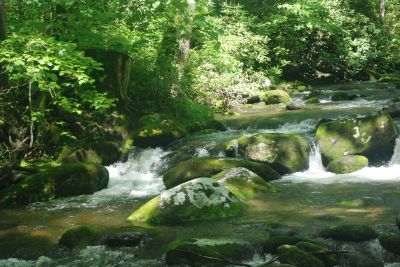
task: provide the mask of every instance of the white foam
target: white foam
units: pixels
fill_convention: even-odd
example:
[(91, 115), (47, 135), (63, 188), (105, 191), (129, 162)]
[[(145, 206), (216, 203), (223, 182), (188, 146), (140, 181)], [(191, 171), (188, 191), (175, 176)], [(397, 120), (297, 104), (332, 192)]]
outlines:
[(396, 142), (395, 152), (390, 163), (386, 165), (378, 167), (367, 167), (355, 172), (344, 174), (336, 174), (326, 171), (322, 164), (321, 156), (318, 147), (314, 145), (310, 153), (310, 162), (309, 169), (303, 172), (298, 172), (284, 177), (281, 181), (288, 181), (296, 183), (307, 182), (324, 184), (339, 183), (375, 183), (396, 182), (400, 182), (400, 137)]
[(279, 127), (280, 128), (272, 129), (267, 129), (259, 130), (256, 132), (263, 133), (306, 133), (314, 130), (317, 124), (318, 124), (318, 120), (310, 119), (309, 119), (296, 123), (286, 123)]
[(110, 177), (108, 188), (95, 194), (97, 195), (106, 196), (125, 195), (129, 195), (132, 197), (142, 197), (156, 195), (164, 190), (164, 184), (161, 175), (157, 172), (164, 163), (164, 157), (169, 153), (159, 148), (152, 148), (131, 154), (127, 162), (120, 162), (107, 167)]

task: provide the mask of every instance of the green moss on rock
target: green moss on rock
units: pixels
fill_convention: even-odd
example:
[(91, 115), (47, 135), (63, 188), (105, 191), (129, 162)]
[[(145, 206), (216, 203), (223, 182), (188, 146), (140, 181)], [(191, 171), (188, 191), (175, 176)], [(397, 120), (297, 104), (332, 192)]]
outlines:
[(312, 97), (311, 97), (305, 100), (305, 103), (308, 104), (316, 104), (320, 103), (320, 101), (318, 97), (314, 96)]
[(156, 224), (170, 224), (194, 221), (204, 221), (225, 218), (238, 215), (241, 212), (243, 205), (239, 199), (224, 186), (212, 179), (208, 178), (199, 178), (177, 186), (164, 192), (159, 196), (151, 200), (133, 213), (128, 219), (133, 222)]
[(182, 124), (170, 119), (166, 119), (159, 122), (144, 125), (133, 135), (134, 145), (141, 147), (164, 147), (172, 142), (181, 138), (187, 135), (188, 133)]
[(381, 77), (379, 80), (379, 82), (392, 83), (396, 83), (400, 82), (400, 76), (383, 76), (385, 77)]
[(66, 230), (61, 237), (59, 241), (59, 246), (64, 246), (70, 248), (81, 248), (92, 245), (95, 245), (97, 241), (99, 233), (96, 229), (86, 226), (77, 226)]
[(290, 235), (276, 235), (278, 236), (273, 236), (263, 241), (261, 245), (265, 253), (271, 253), (275, 254), (278, 252), (278, 248), (283, 245), (296, 245), (294, 244), (304, 241), (308, 241), (305, 239)]
[(266, 105), (274, 104), (278, 104), (282, 103), (286, 104), (290, 102), (291, 100), (291, 98), (287, 92), (283, 90), (269, 90), (271, 91), (266, 91), (263, 99)]
[(396, 138), (398, 134), (398, 130), (396, 125), (392, 118), (386, 113), (381, 113), (360, 118), (357, 118), (331, 121), (320, 124), (317, 129), (316, 136), (324, 164), (326, 165), (333, 160), (348, 155), (361, 155), (367, 157), (370, 163), (375, 163), (389, 160), (393, 153)]
[(323, 262), (314, 256), (305, 252), (297, 247), (296, 246), (288, 245), (283, 245), (278, 248), (278, 255), (281, 262), (285, 263), (292, 264), (298, 267), (323, 267), (325, 266)]
[(331, 254), (319, 253), (322, 252), (330, 251), (327, 247), (317, 243), (310, 242), (306, 242), (302, 241), (294, 245), (303, 251), (307, 253), (313, 254), (315, 257), (322, 261), (325, 265), (326, 266), (333, 266), (337, 264), (337, 262), (336, 255)]
[(334, 239), (335, 240), (355, 242), (369, 241), (378, 237), (378, 233), (368, 225), (354, 224), (348, 224), (346, 225), (342, 225), (325, 229), (320, 234), (321, 237)]
[(275, 180), (281, 178), (279, 174), (270, 167), (264, 164), (251, 161), (225, 158), (196, 158), (185, 161), (170, 169), (165, 173), (163, 177), (166, 188), (170, 188), (193, 179), (201, 177), (210, 177), (222, 171), (232, 168), (239, 167), (243, 167), (252, 171), (267, 181)]
[(229, 141), (224, 144), (224, 148), (228, 155), (233, 156), (237, 153), (247, 159), (255, 161), (267, 163), (281, 174), (285, 174), (297, 172), (308, 168), (309, 160), (309, 142), (305, 137), (295, 134), (290, 134), (270, 133), (268, 134), (245, 135), (237, 139)]
[(0, 200), (0, 206), (5, 205), (22, 205), (39, 201), (45, 201), (56, 198), (62, 197), (75, 196), (85, 194), (92, 194), (95, 192), (105, 188), (108, 184), (109, 176), (107, 169), (100, 164), (92, 163), (77, 163), (75, 164), (65, 164), (58, 167), (51, 167), (38, 173), (28, 177), (21, 182), (8, 188), (4, 193)]
[(349, 156), (344, 156), (333, 160), (328, 164), (327, 169), (330, 173), (331, 172), (338, 174), (341, 174), (354, 172), (366, 167), (368, 167), (368, 158), (364, 157), (365, 156), (353, 155), (347, 155)]
[(91, 162), (98, 163), (104, 165), (109, 165), (118, 161), (121, 157), (121, 152), (116, 145), (111, 142), (100, 142), (102, 143), (91, 144), (86, 147), (78, 147), (64, 146), (64, 147), (58, 156), (57, 161), (65, 164), (72, 163), (87, 162)]
[(241, 167), (226, 170), (212, 177), (214, 179), (221, 183), (225, 186), (234, 194), (238, 197), (242, 199), (247, 199), (252, 198), (270, 193), (277, 191), (276, 188), (269, 184), (263, 179), (259, 176), (253, 172)]
[(400, 233), (386, 233), (388, 232), (384, 233), (380, 236), (379, 241), (382, 247), (388, 251), (393, 253), (397, 255), (400, 255)]
[(227, 261), (236, 262), (240, 262), (244, 260), (248, 260), (252, 258), (254, 253), (249, 243), (240, 240), (230, 239), (193, 239), (186, 241), (182, 241), (178, 240), (171, 243), (166, 254), (166, 262), (168, 265), (179, 266), (200, 266), (198, 267), (207, 266), (227, 266)]

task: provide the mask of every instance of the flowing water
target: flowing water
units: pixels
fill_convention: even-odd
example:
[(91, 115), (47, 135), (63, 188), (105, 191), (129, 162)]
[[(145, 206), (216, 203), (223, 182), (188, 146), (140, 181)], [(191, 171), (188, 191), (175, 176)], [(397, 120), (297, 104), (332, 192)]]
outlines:
[[(282, 108), (257, 105), (251, 109), (242, 110), (238, 116), (220, 118), (231, 127), (230, 131), (195, 135), (178, 141), (165, 150), (159, 148), (134, 151), (126, 162), (120, 162), (108, 167), (110, 178), (109, 187), (92, 195), (60, 199), (44, 203), (36, 203), (23, 207), (0, 210), (0, 267), (5, 266), (164, 266), (163, 255), (168, 244), (173, 240), (195, 237), (234, 237), (252, 240), (259, 238), (266, 233), (266, 225), (272, 222), (287, 224), (301, 231), (304, 236), (313, 236), (324, 226), (345, 223), (368, 223), (382, 229), (394, 224), (396, 215), (400, 213), (400, 138), (397, 141), (392, 160), (384, 165), (377, 167), (369, 167), (350, 174), (338, 175), (325, 171), (318, 148), (314, 143), (311, 148), (309, 170), (285, 176), (280, 180), (273, 182), (279, 191), (249, 202), (249, 207), (242, 216), (220, 221), (192, 223), (176, 226), (164, 226), (148, 228), (131, 225), (125, 220), (131, 213), (147, 201), (164, 190), (161, 173), (166, 169), (184, 160), (194, 157), (221, 157), (225, 156), (221, 148), (224, 142), (248, 133), (302, 133), (312, 141), (314, 130), (320, 118), (337, 118), (374, 112), (389, 104), (390, 99), (400, 95), (400, 90), (394, 90), (392, 85), (367, 83), (354, 85), (354, 93), (364, 94), (362, 98), (354, 101), (333, 102), (329, 100), (332, 92), (341, 91), (343, 86), (322, 88), (321, 104), (306, 105), (303, 110), (287, 112)], [(133, 249), (110, 249), (103, 246), (94, 246), (79, 250), (67, 250), (56, 247), (58, 240), (65, 229), (75, 225), (89, 225), (105, 231), (120, 229), (132, 229), (136, 231), (150, 231), (151, 239), (145, 246)], [(376, 248), (377, 254), (382, 254), (379, 244), (371, 243), (370, 248)], [(253, 265), (264, 260), (263, 256), (254, 258)], [(388, 261), (387, 266), (396, 266)]]

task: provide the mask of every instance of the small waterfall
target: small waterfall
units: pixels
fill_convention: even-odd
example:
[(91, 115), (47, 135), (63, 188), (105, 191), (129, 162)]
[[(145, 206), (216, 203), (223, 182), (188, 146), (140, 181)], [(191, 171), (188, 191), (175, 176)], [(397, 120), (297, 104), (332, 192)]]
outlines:
[(98, 194), (110, 196), (129, 195), (132, 197), (144, 197), (158, 194), (164, 189), (164, 185), (162, 177), (159, 173), (159, 171), (163, 165), (165, 156), (169, 153), (159, 148), (152, 148), (140, 151), (136, 151), (130, 155), (126, 162), (120, 162), (107, 167), (110, 174), (110, 181), (107, 189), (98, 192)]
[(395, 164), (399, 165), (400, 163), (400, 137), (398, 137), (396, 141), (396, 144), (394, 149), (394, 153), (390, 162), (390, 165), (397, 165)]
[(311, 147), (309, 159), (309, 167), (308, 172), (313, 173), (318, 173), (325, 172), (325, 169), (322, 162), (322, 157), (320, 152), (319, 147), (314, 141)]

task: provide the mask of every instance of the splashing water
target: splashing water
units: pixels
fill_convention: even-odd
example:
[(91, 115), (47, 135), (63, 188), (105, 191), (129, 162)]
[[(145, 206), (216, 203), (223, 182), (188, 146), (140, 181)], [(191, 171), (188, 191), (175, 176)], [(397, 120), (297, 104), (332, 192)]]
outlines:
[(366, 183), (387, 182), (400, 181), (400, 136), (396, 141), (396, 145), (394, 150), (394, 154), (390, 162), (386, 165), (378, 167), (367, 167), (352, 173), (344, 174), (336, 174), (326, 171), (322, 163), (321, 155), (317, 145), (313, 143), (309, 158), (309, 169), (303, 172), (298, 172), (284, 177), (281, 181), (288, 181), (296, 183), (303, 182), (319, 183), (323, 184), (340, 183)]
[(165, 156), (170, 153), (158, 148), (154, 148), (132, 153), (127, 162), (120, 162), (107, 167), (110, 174), (110, 178), (108, 188), (97, 193), (100, 195), (106, 196), (121, 195), (128, 195), (132, 197), (144, 197), (159, 194), (164, 188), (162, 177), (158, 172), (163, 165)]

